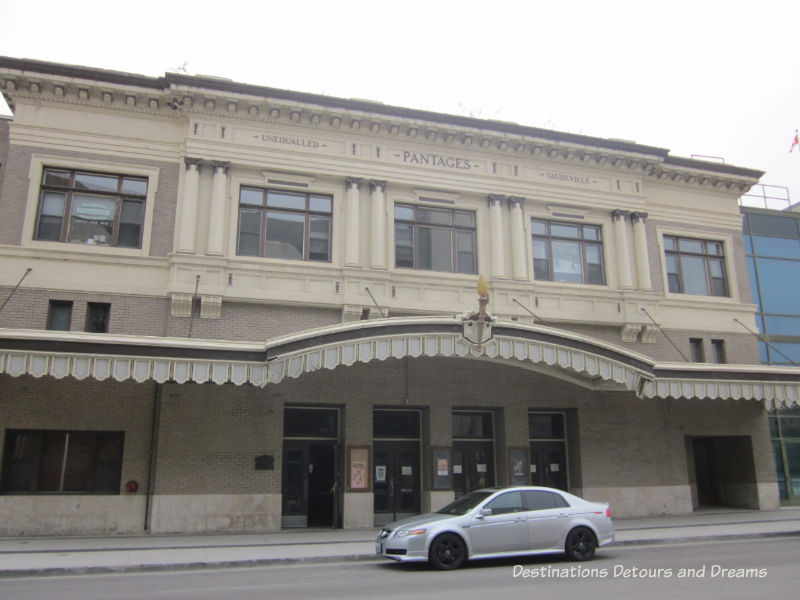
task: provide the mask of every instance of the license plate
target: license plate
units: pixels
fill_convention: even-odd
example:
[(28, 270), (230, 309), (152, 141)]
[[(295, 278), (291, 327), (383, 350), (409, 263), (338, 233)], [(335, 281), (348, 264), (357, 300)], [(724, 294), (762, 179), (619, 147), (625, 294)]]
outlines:
[(382, 544), (380, 543), (376, 543), (376, 554), (381, 554), (382, 552)]

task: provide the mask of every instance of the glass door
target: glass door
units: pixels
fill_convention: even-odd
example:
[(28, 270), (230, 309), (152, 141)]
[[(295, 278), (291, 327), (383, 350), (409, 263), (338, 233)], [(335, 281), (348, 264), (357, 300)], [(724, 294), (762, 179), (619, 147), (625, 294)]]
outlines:
[(566, 464), (566, 454), (563, 442), (531, 442), (530, 446), (531, 462), (531, 485), (555, 488), (567, 491)]
[(373, 447), (374, 477), (373, 481), (375, 524), (382, 525), (420, 512), (420, 462), (419, 443), (406, 441), (376, 441)]
[(456, 498), (474, 490), (495, 486), (493, 446), (492, 442), (461, 442), (454, 442), (453, 459), (454, 489)]

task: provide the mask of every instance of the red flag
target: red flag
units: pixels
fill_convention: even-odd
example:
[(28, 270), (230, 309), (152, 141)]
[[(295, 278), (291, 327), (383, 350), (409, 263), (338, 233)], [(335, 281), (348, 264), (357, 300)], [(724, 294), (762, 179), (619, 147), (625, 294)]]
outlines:
[(789, 152), (791, 153), (794, 149), (796, 146), (800, 146), (800, 139), (798, 136), (798, 130), (796, 130), (793, 142)]

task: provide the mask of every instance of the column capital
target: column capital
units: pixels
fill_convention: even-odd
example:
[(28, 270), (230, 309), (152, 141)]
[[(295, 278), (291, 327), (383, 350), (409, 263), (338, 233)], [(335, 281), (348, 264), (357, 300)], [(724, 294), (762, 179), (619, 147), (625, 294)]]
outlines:
[(630, 211), (616, 209), (611, 212), (611, 215), (614, 221), (615, 220), (620, 219), (624, 221), (626, 216), (630, 215)]
[(193, 165), (199, 168), (205, 161), (200, 158), (184, 157), (184, 161), (187, 168), (189, 168)]
[(230, 167), (231, 163), (228, 161), (222, 161), (214, 160), (209, 163), (217, 170), (222, 169), (225, 174)]
[(514, 208), (517, 204), (521, 207), (525, 204), (525, 197), (513, 196), (509, 196), (507, 199), (510, 208)]
[(373, 192), (379, 189), (381, 192), (385, 192), (387, 184), (387, 181), (373, 180), (369, 180), (370, 191)]
[(488, 204), (490, 207), (495, 205), (499, 205), (503, 204), (506, 200), (506, 196), (498, 194), (489, 194), (487, 197)]
[(631, 220), (634, 224), (641, 220), (643, 224), (648, 216), (648, 213), (644, 212), (631, 212), (630, 215)]
[(359, 189), (361, 184), (363, 180), (362, 178), (354, 177), (345, 177), (346, 190), (353, 186), (357, 189)]

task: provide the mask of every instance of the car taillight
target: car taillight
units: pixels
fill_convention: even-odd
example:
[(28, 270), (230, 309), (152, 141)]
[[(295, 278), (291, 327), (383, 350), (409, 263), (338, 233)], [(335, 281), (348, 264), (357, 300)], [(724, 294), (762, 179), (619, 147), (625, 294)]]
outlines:
[(607, 506), (606, 512), (605, 515), (607, 518), (611, 518), (611, 515), (610, 506)]

